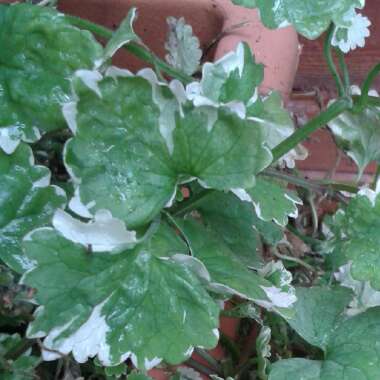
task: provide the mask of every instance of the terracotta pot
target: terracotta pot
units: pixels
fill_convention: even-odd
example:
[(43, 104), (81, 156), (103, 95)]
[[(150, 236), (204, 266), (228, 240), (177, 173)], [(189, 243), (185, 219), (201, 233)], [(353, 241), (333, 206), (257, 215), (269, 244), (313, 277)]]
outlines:
[[(301, 50), (295, 30), (291, 27), (273, 31), (266, 28), (261, 24), (257, 11), (247, 9), (233, 5), (231, 0), (89, 0), (59, 0), (59, 7), (61, 11), (88, 19), (112, 29), (116, 29), (131, 7), (138, 7), (139, 17), (135, 26), (136, 31), (146, 44), (162, 59), (165, 55), (164, 43), (166, 39), (167, 29), (166, 19), (168, 16), (183, 17), (193, 28), (195, 34), (200, 40), (202, 49), (207, 49), (215, 39), (219, 41), (211, 51), (207, 58), (211, 60), (220, 57), (235, 48), (240, 41), (246, 41), (251, 47), (256, 57), (257, 62), (263, 63), (265, 67), (265, 78), (261, 88), (262, 92), (266, 93), (273, 89), (281, 92), (286, 100), (292, 89)], [(135, 71), (147, 64), (124, 51), (120, 51), (114, 59), (114, 63)], [(0, 3), (11, 3), (15, 0), (0, 0)]]
[[(296, 32), (291, 28), (274, 31), (266, 29), (260, 22), (256, 11), (234, 6), (230, 0), (106, 0), (81, 0), (61, 0), (59, 9), (65, 12), (83, 17), (113, 29), (117, 27), (132, 6), (137, 7), (139, 16), (135, 26), (136, 31), (146, 44), (157, 54), (162, 58), (165, 56), (164, 44), (166, 39), (167, 29), (166, 20), (167, 16), (182, 17), (193, 27), (194, 32), (200, 39), (202, 48), (206, 49), (215, 39), (220, 38), (215, 49), (210, 53), (209, 59), (217, 58), (234, 49), (238, 42), (245, 41), (249, 43), (256, 56), (257, 61), (265, 64), (265, 79), (261, 89), (265, 93), (272, 89), (279, 90), (286, 98), (291, 91), (297, 67), (300, 50)], [(115, 64), (134, 70), (141, 68), (145, 64), (125, 52), (119, 52), (115, 58)], [(248, 21), (250, 24), (231, 30), (231, 27)], [(221, 32), (230, 30), (221, 38)]]

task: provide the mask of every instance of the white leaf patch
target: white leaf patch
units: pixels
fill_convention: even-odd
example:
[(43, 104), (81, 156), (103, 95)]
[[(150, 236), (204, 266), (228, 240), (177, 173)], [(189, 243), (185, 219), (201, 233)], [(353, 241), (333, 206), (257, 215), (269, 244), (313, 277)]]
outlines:
[(353, 7), (344, 14), (338, 21), (336, 19), (335, 22), (336, 26), (332, 41), (332, 45), (340, 48), (342, 52), (346, 53), (359, 47), (365, 47), (365, 39), (370, 36), (369, 26), (370, 28), (371, 24), (369, 19), (361, 14), (356, 12), (355, 7)]
[(57, 210), (53, 219), (53, 226), (66, 238), (72, 241), (86, 246), (90, 246), (94, 252), (107, 252), (118, 251), (126, 248), (130, 248), (137, 243), (136, 232), (127, 230), (124, 223), (120, 220), (113, 218), (111, 213), (107, 210), (99, 210), (92, 221), (85, 223), (75, 219), (67, 213), (62, 210)]
[[(218, 99), (220, 90), (229, 76), (234, 70), (238, 69), (239, 74), (241, 77), (244, 67), (244, 46), (241, 42), (237, 47), (236, 50), (227, 54), (214, 63), (204, 63), (202, 70), (202, 79), (200, 82), (196, 81), (191, 83), (186, 86), (186, 94), (188, 99), (193, 102), (195, 107), (213, 108), (225, 107), (242, 119), (246, 118), (246, 105), (241, 101), (232, 101), (225, 103), (219, 101)], [(257, 99), (257, 93), (255, 92), (252, 97)], [(210, 81), (214, 76), (215, 80)], [(211, 130), (210, 126), (208, 129)]]
[(166, 97), (163, 90), (164, 87), (168, 87), (166, 84), (159, 81), (155, 72), (151, 69), (144, 69), (139, 71), (137, 75), (142, 77), (151, 83), (153, 94), (153, 100), (160, 110), (159, 123), (160, 132), (166, 143), (169, 153), (172, 154), (174, 149), (173, 132), (176, 127), (176, 114), (179, 113), (183, 118), (182, 105), (187, 101), (184, 88), (179, 81), (173, 81), (169, 86), (171, 92), (174, 96), (174, 100), (172, 97)]
[(339, 268), (339, 272), (335, 273), (336, 280), (340, 282), (342, 286), (352, 289), (354, 292), (355, 296), (349, 305), (349, 309), (347, 309), (347, 314), (351, 316), (362, 313), (368, 309), (373, 307), (380, 306), (380, 292), (373, 289), (368, 281), (359, 281), (352, 278), (351, 271), (351, 262)]

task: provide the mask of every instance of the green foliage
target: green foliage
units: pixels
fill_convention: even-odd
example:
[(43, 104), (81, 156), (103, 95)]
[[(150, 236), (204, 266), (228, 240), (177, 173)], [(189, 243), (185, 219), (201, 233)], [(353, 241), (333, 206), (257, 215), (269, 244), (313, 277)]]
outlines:
[[(35, 263), (35, 267), (25, 275), (23, 282), (38, 289), (37, 302), (41, 305), (35, 314), (35, 319), (29, 326), (28, 334), (29, 338), (47, 336), (44, 342), (46, 347), (67, 354), (71, 352), (80, 364), (96, 354), (102, 364), (108, 366), (118, 365), (130, 357), (136, 367), (143, 369), (149, 369), (164, 360), (172, 364), (177, 364), (187, 359), (195, 345), (213, 349), (217, 342), (218, 308), (191, 270), (184, 265), (178, 264), (174, 257), (168, 257), (168, 252), (163, 256), (157, 254), (154, 241), (150, 240), (132, 250), (111, 255), (106, 252), (89, 254), (85, 247), (69, 241), (53, 229), (41, 229), (33, 232), (24, 243), (27, 255)], [(53, 352), (44, 352), (44, 357), (50, 361), (58, 356)]]
[[(338, 144), (356, 164), (359, 170), (360, 177), (369, 163), (373, 161), (380, 162), (380, 133), (378, 128), (380, 121), (380, 108), (375, 106), (367, 106), (364, 110), (359, 113), (355, 113), (348, 111), (342, 114), (337, 118), (331, 121), (328, 125), (332, 132)], [(376, 92), (371, 92), (372, 95), (379, 96)]]
[(309, 39), (314, 39), (320, 36), (329, 26), (332, 22), (336, 25), (336, 29), (334, 37), (334, 44), (340, 47), (342, 51), (346, 52), (359, 46), (364, 46), (364, 38), (369, 36), (368, 28), (369, 24), (368, 19), (356, 13), (356, 8), (363, 8), (366, 0), (256, 0), (232, 0), (234, 4), (241, 5), (250, 8), (259, 8), (262, 22), (268, 27), (272, 29), (293, 25), (297, 32)]
[(17, 272), (22, 273), (30, 267), (30, 264), (23, 254), (20, 245), (23, 238), (26, 234), (35, 228), (41, 227), (49, 224), (50, 220), (56, 209), (64, 207), (66, 202), (66, 197), (64, 192), (60, 188), (53, 186), (49, 186), (50, 178), (50, 171), (45, 167), (34, 165), (34, 160), (32, 152), (29, 146), (22, 144), (16, 150), (13, 155), (8, 155), (0, 150), (0, 176), (1, 188), (0, 205), (1, 209), (0, 220), (0, 259)]
[(166, 56), (167, 62), (177, 69), (178, 69), (189, 75), (193, 74), (198, 70), (202, 54), (200, 47), (200, 43), (197, 37), (193, 35), (193, 31), (191, 26), (185, 23), (184, 18), (177, 19), (173, 17), (168, 17), (167, 22), (169, 27), (169, 31), (165, 47), (168, 52)]
[(299, 298), (296, 307), (296, 316), (290, 323), (303, 338), (312, 344), (318, 345), (324, 352), (324, 360), (315, 361), (297, 358), (277, 361), (272, 367), (269, 378), (271, 380), (295, 379), (324, 380), (337, 379), (352, 380), (360, 378), (365, 379), (375, 379), (380, 370), (378, 349), (377, 348), (380, 337), (380, 330), (378, 322), (380, 315), (380, 308), (375, 308), (348, 319), (343, 313), (345, 305), (350, 301), (349, 292), (338, 289), (334, 290), (319, 288), (297, 290)]
[(365, 189), (352, 199), (345, 209), (340, 209), (331, 219), (326, 220), (326, 224), (331, 231), (330, 238), (327, 243), (327, 249), (330, 250), (332, 255), (337, 257), (339, 263), (342, 264), (352, 261), (351, 270), (352, 277), (357, 280), (364, 281), (368, 281), (374, 289), (380, 290), (380, 277), (378, 269), (380, 264), (379, 245), (379, 240), (380, 236), (378, 232), (380, 227), (379, 223), (380, 203), (378, 196), (378, 191), (374, 191), (369, 189)]
[(9, 153), (13, 152), (20, 139), (31, 142), (38, 140), (41, 134), (66, 127), (61, 111), (61, 104), (71, 96), (69, 79), (77, 69), (92, 69), (95, 65), (95, 61), (101, 57), (102, 49), (90, 32), (77, 29), (68, 23), (63, 16), (51, 8), (39, 7), (27, 4), (9, 5), (0, 5), (0, 47), (1, 53), (0, 63), (0, 148)]
[[(31, 2), (0, 6), (0, 274), (0, 379), (11, 380), (74, 378), (149, 380), (146, 371), (161, 364), (175, 380), (200, 380), (198, 371), (170, 367), (187, 361), (195, 350), (211, 369), (195, 362), (195, 368), (217, 379), (292, 379), (328, 380), (375, 379), (380, 371), (378, 350), (380, 340), (379, 307), (379, 183), (376, 190), (362, 189), (326, 223), (326, 241), (321, 242), (314, 209), (314, 236), (305, 236), (307, 216), (296, 188), (288, 189), (288, 183), (304, 188), (310, 200), (315, 192), (341, 200), (340, 189), (356, 191), (356, 187), (327, 181), (309, 182), (296, 175), (295, 160), (306, 158), (306, 150), (299, 145), (315, 130), (328, 124), (342, 147), (355, 159), (361, 172), (370, 161), (378, 159), (378, 98), (369, 90), (379, 69), (372, 70), (359, 93), (350, 90), (348, 74), (339, 86), (342, 98), (298, 131), (278, 92), (260, 95), (265, 66), (257, 62), (247, 43), (239, 43), (235, 50), (215, 62), (202, 64), (199, 42), (184, 19), (168, 19), (167, 64), (154, 55), (133, 30), (137, 12), (134, 7), (114, 32), (85, 20), (59, 14), (48, 0), (33, 6)], [(327, 54), (336, 45), (343, 51), (364, 43), (369, 21), (355, 11), (364, 6), (364, 0), (333, 1), (248, 0), (235, 2), (259, 10), (264, 23), (272, 28), (293, 24), (302, 35), (315, 39), (333, 22), (326, 45)], [(134, 73), (111, 65), (112, 56), (122, 47), (154, 67)], [(219, 332), (219, 317), (241, 318), (237, 343)], [(220, 362), (204, 350), (215, 348), (220, 338), (228, 357)], [(338, 84), (340, 79), (331, 56), (325, 54)], [(251, 342), (251, 328), (262, 328), (255, 342)], [(303, 247), (286, 229), (292, 232), (310, 246)], [(90, 31), (108, 40), (101, 46)], [(322, 255), (314, 255), (314, 248), (323, 247)], [(303, 230), (288, 226), (289, 218), (297, 219), (293, 225)]]

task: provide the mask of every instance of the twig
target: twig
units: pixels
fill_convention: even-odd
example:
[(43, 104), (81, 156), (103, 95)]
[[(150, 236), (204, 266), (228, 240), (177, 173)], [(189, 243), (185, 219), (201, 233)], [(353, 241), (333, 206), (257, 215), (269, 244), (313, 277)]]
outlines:
[(316, 271), (313, 267), (302, 260), (302, 259), (285, 255), (282, 254), (278, 252), (277, 248), (273, 247), (272, 250), (273, 255), (282, 260), (284, 260), (294, 262), (302, 266), (307, 269), (311, 272), (315, 272)]
[(250, 24), (252, 22), (248, 21), (244, 21), (244, 22), (239, 23), (231, 26), (220, 32), (209, 44), (204, 50), (202, 56), (201, 61), (203, 62), (205, 58), (209, 53), (212, 48), (225, 36), (229, 34), (235, 30), (243, 27)]

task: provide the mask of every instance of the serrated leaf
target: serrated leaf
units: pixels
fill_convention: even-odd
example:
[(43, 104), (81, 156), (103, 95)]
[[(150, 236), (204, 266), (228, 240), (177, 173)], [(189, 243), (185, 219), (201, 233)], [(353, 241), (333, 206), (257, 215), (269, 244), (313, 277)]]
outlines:
[(341, 321), (345, 310), (352, 299), (353, 295), (349, 289), (339, 287), (331, 288), (313, 287), (315, 288), (296, 288), (297, 301), (294, 307), (295, 311), (295, 316), (287, 321), (291, 327), (304, 339), (309, 343), (324, 350), (327, 350), (330, 337), (333, 332)]
[(129, 43), (134, 42), (140, 43), (141, 41), (134, 31), (133, 25), (137, 17), (137, 8), (131, 8), (128, 13), (126, 17), (121, 23), (117, 30), (114, 33), (111, 39), (107, 43), (104, 49), (103, 58), (103, 62), (113, 57), (114, 54), (123, 46)]
[(238, 199), (235, 195), (228, 193), (216, 192), (207, 197), (207, 202), (203, 202), (198, 209), (206, 226), (216, 232), (239, 258), (248, 266), (257, 268), (261, 266), (262, 260), (260, 250), (260, 244), (257, 240), (257, 233), (259, 233), (267, 244), (274, 245), (278, 243), (284, 237), (283, 229), (273, 222), (265, 222), (258, 218), (254, 210), (251, 205)]
[(354, 293), (354, 297), (350, 303), (347, 312), (348, 315), (355, 315), (365, 311), (366, 310), (373, 307), (380, 306), (380, 291), (373, 289), (368, 281), (358, 281), (352, 278), (351, 271), (351, 262), (339, 268), (339, 272), (335, 273), (335, 278), (340, 282), (341, 286), (352, 289)]
[[(380, 317), (380, 308), (374, 308), (352, 318), (342, 318), (338, 321), (334, 329), (326, 332), (324, 360), (315, 361), (303, 359), (296, 359), (280, 360), (272, 365), (269, 380), (341, 380), (376, 379), (380, 371), (380, 362), (378, 346), (380, 339), (380, 326), (378, 322)], [(308, 311), (306, 303), (303, 307), (298, 306), (298, 320), (303, 320), (303, 325), (308, 324), (312, 326), (313, 321), (317, 322), (317, 317), (314, 318), (312, 311)], [(334, 302), (331, 302), (323, 308), (328, 315), (336, 315)], [(316, 301), (313, 311), (320, 314), (320, 305)], [(330, 290), (324, 290), (324, 296), (328, 297)], [(321, 299), (319, 294), (315, 300)], [(317, 326), (322, 325), (319, 320)], [(303, 311), (306, 315), (299, 314)], [(308, 297), (314, 297), (311, 293)], [(309, 299), (305, 296), (304, 300)]]
[(340, 19), (351, 9), (360, 8), (364, 7), (364, 0), (267, 0), (231, 0), (236, 4), (246, 6), (250, 8), (257, 7), (260, 11), (261, 20), (269, 28), (274, 29), (293, 25), (298, 33), (309, 39), (316, 39), (329, 27), (330, 23)]
[(61, 112), (61, 104), (67, 101), (70, 95), (70, 81), (68, 80), (77, 69), (89, 69), (94, 67), (95, 61), (101, 57), (102, 48), (89, 32), (80, 30), (72, 26), (60, 13), (49, 7), (34, 6), (30, 4), (15, 4), (11, 5), (0, 5), (0, 49), (2, 53), (0, 60), (0, 147), (8, 153), (12, 153), (17, 146), (20, 139), (27, 141), (35, 141), (44, 133), (65, 127), (65, 122)]
[(262, 64), (257, 64), (249, 46), (247, 43), (240, 43), (237, 47), (235, 51), (229, 53), (214, 63), (204, 63), (202, 71), (202, 77), (200, 82), (193, 82), (187, 86), (186, 91), (188, 98), (193, 101), (194, 105), (198, 107), (202, 106), (207, 107), (226, 107), (230, 109), (241, 117), (245, 117), (246, 111), (246, 107), (255, 102), (258, 97), (258, 86), (263, 81), (264, 69)]
[[(271, 92), (268, 96), (255, 102), (248, 110), (248, 119), (254, 121), (259, 124), (262, 129), (265, 136), (265, 141), (270, 149), (274, 148), (295, 132), (294, 123), (288, 111), (284, 108), (282, 99), (280, 94), (276, 92)], [(289, 152), (279, 160), (278, 164), (284, 167), (295, 168), (295, 160), (303, 160), (307, 158), (307, 151), (301, 144)]]
[(8, 155), (0, 150), (0, 206), (1, 210), (0, 217), (0, 259), (16, 272), (22, 273), (31, 266), (20, 248), (23, 237), (33, 229), (48, 225), (55, 211), (65, 206), (66, 200), (65, 192), (56, 186), (49, 186), (50, 180), (50, 171), (45, 167), (35, 165), (32, 151), (28, 145), (21, 144), (12, 155)]
[[(368, 105), (361, 113), (355, 113), (348, 111), (343, 113), (335, 119), (331, 121), (328, 125), (334, 136), (338, 144), (356, 164), (359, 170), (359, 178), (363, 174), (364, 170), (371, 161), (375, 161), (380, 163), (380, 133), (379, 129), (380, 119), (380, 108)], [(354, 87), (353, 92), (360, 95), (360, 91), (358, 91)], [(371, 92), (371, 96), (378, 96), (377, 92)]]
[(253, 204), (258, 218), (266, 222), (273, 221), (280, 226), (286, 226), (288, 222), (288, 217), (296, 218), (298, 214), (298, 209), (297, 205), (301, 205), (302, 201), (292, 191), (288, 190), (278, 183), (276, 182), (267, 180), (260, 177), (256, 179), (255, 186), (244, 190), (240, 189), (234, 189), (233, 192), (243, 200)]
[(260, 239), (257, 231), (261, 232), (266, 240), (277, 241), (281, 240), (283, 233), (279, 227), (272, 223), (263, 222), (258, 219), (252, 207), (245, 202), (240, 201), (237, 197), (232, 194), (227, 194), (220, 192), (216, 192), (207, 197), (207, 201), (202, 203), (198, 208), (203, 221), (207, 228), (213, 231), (228, 245), (232, 252), (236, 255), (249, 267), (260, 268), (263, 264)]
[(367, 17), (361, 14), (356, 11), (355, 7), (353, 7), (350, 9), (340, 17), (335, 17), (335, 29), (332, 40), (332, 45), (338, 47), (342, 52), (346, 53), (359, 47), (365, 47), (365, 39), (370, 36), (369, 28), (371, 23)]
[(378, 184), (376, 191), (368, 189), (361, 190), (350, 202), (344, 209), (340, 209), (333, 217), (324, 221), (331, 231), (331, 235), (327, 242), (328, 250), (338, 259), (340, 263), (346, 263), (351, 262), (351, 274), (354, 279), (360, 281), (368, 281), (374, 290), (380, 290), (380, 274), (378, 270), (380, 263), (380, 236), (378, 232), (380, 228), (380, 199), (378, 195), (380, 189)]
[[(271, 154), (263, 145), (260, 129), (249, 122), (242, 120), (227, 110), (219, 109), (212, 130), (207, 129), (209, 115), (207, 111), (192, 106), (183, 100), (179, 82), (172, 82), (170, 88), (158, 82), (153, 72), (145, 69), (138, 77), (124, 72), (125, 77), (115, 77), (113, 72), (96, 84), (102, 97), (87, 87), (82, 86), (76, 106), (76, 133), (74, 138), (67, 143), (65, 151), (65, 163), (76, 184), (81, 204), (86, 206), (87, 212), (95, 212), (100, 209), (109, 209), (113, 216), (125, 221), (131, 229), (150, 221), (166, 205), (171, 203), (178, 183), (196, 178), (205, 186), (224, 191), (234, 187), (248, 187), (253, 184), (255, 175), (271, 162)], [(158, 91), (170, 103), (168, 108), (163, 108), (157, 95)], [(169, 120), (172, 124), (168, 130)]]
[(198, 69), (202, 55), (202, 51), (200, 48), (200, 43), (198, 38), (193, 35), (192, 25), (186, 24), (185, 19), (182, 17), (178, 19), (174, 17), (168, 17), (167, 21), (169, 29), (167, 40), (165, 44), (165, 49), (169, 52), (166, 56), (166, 61), (172, 66), (180, 70), (189, 75), (194, 74)]
[(259, 305), (271, 310), (278, 310), (281, 314), (281, 309), (291, 309), (292, 305), (296, 300), (291, 288), (284, 290), (276, 286), (270, 281), (260, 276), (255, 272), (248, 269), (218, 237), (193, 220), (178, 221), (181, 227), (181, 230), (185, 235), (193, 256), (199, 260), (205, 267), (210, 276), (210, 283), (213, 290), (232, 295), (236, 294), (241, 297), (252, 301)]
[[(187, 359), (191, 354), (194, 346), (213, 347), (217, 344), (217, 333), (219, 308), (208, 294), (192, 271), (170, 258), (157, 255), (154, 242), (150, 240), (132, 250), (112, 255), (105, 253), (88, 253), (85, 248), (68, 240), (52, 229), (39, 229), (30, 234), (24, 244), (28, 257), (35, 262), (35, 267), (24, 275), (23, 282), (37, 289), (36, 300), (40, 305), (35, 314), (35, 319), (30, 325), (27, 333), (29, 337), (46, 337), (44, 343), (45, 347), (67, 354), (71, 352), (77, 362), (83, 363), (90, 357), (96, 356), (104, 366), (115, 366), (130, 358), (136, 367), (145, 370), (152, 368), (163, 360), (171, 364), (177, 364)], [(53, 360), (60, 356), (50, 351), (43, 351), (44, 360)]]

